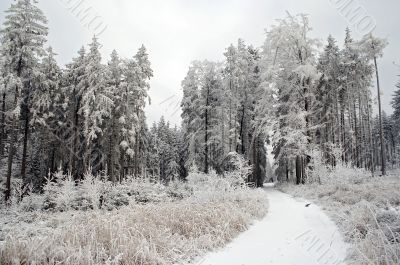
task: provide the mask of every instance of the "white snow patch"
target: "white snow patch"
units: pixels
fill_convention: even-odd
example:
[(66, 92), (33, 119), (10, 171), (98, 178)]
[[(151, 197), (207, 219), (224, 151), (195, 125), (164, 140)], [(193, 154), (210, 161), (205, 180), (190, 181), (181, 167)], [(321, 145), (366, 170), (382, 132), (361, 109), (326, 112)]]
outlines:
[(209, 254), (202, 260), (196, 264), (201, 265), (295, 265), (341, 265), (345, 264), (346, 252), (348, 246), (343, 240), (336, 226), (320, 208), (313, 204), (306, 207), (307, 202), (300, 200), (296, 200), (292, 197), (288, 195), (268, 187), (267, 191), (269, 202), (269, 211), (266, 217), (262, 220), (254, 224), (249, 230), (238, 237), (224, 249), (218, 252)]

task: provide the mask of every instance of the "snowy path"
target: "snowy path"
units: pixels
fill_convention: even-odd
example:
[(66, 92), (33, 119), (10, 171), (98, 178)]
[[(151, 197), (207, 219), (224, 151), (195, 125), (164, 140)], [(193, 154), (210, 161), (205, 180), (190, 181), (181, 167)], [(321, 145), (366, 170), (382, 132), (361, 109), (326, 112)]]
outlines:
[(294, 199), (290, 196), (271, 188), (266, 188), (266, 192), (269, 200), (269, 211), (266, 217), (262, 220), (256, 223), (247, 231), (242, 234), (224, 249), (215, 253), (211, 253), (198, 263), (198, 265), (315, 265), (343, 265), (346, 254), (347, 245), (343, 241), (334, 223), (316, 206), (312, 204), (306, 208), (306, 202)]

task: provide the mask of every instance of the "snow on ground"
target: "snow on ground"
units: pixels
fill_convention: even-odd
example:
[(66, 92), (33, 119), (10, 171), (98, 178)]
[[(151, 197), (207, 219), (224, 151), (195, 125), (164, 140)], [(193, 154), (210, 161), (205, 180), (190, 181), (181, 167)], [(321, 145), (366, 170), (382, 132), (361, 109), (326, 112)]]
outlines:
[(254, 224), (250, 229), (239, 236), (230, 244), (226, 248), (214, 253), (210, 253), (196, 264), (201, 265), (301, 265), (341, 265), (345, 264), (346, 251), (348, 246), (343, 240), (336, 226), (320, 208), (313, 204), (307, 206), (308, 202), (296, 199), (288, 195), (276, 190), (272, 187), (267, 187), (266, 190), (269, 202), (269, 211), (266, 217), (262, 220)]
[(397, 172), (389, 172), (390, 176), (372, 178), (367, 171), (348, 167), (338, 166), (334, 169), (328, 170), (326, 174), (321, 175), (321, 184), (313, 183), (306, 185), (280, 184), (278, 188), (284, 192), (297, 197), (306, 198), (320, 205), (338, 226), (345, 239), (350, 245), (348, 252), (347, 263), (361, 265), (400, 265), (400, 180)]

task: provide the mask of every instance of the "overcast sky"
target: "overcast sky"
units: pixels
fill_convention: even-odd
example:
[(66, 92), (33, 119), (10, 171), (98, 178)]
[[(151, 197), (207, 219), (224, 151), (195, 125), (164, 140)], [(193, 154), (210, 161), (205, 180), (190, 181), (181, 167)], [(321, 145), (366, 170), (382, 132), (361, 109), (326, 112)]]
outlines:
[[(392, 113), (390, 103), (400, 69), (394, 62), (400, 63), (400, 34), (399, 30), (400, 20), (398, 13), (400, 6), (399, 0), (387, 0), (383, 1), (369, 0), (221, 0), (214, 1), (208, 0), (85, 0), (40, 0), (40, 5), (49, 20), (49, 43), (58, 54), (58, 61), (63, 64), (68, 63), (82, 45), (88, 44), (95, 33), (100, 34), (99, 41), (103, 44), (102, 53), (106, 61), (114, 48), (123, 57), (132, 57), (143, 43), (147, 47), (154, 72), (150, 94), (153, 103), (146, 108), (149, 123), (159, 119), (163, 115), (174, 124), (180, 124), (180, 112), (177, 108), (181, 97), (181, 81), (185, 76), (191, 61), (197, 59), (222, 60), (224, 49), (239, 38), (257, 47), (261, 46), (265, 38), (265, 30), (273, 24), (275, 19), (284, 18), (287, 10), (290, 14), (305, 13), (309, 15), (313, 31), (312, 36), (325, 40), (330, 33), (342, 44), (344, 37), (344, 30), (348, 26), (353, 30), (353, 38), (362, 37), (338, 8), (337, 3), (341, 1), (351, 1), (352, 8), (360, 6), (365, 14), (362, 18), (368, 16), (376, 21), (376, 28), (374, 32), (378, 36), (387, 38), (390, 44), (385, 51), (385, 57), (379, 60), (383, 93), (384, 111)], [(4, 21), (4, 12), (13, 0), (0, 0), (0, 23)], [(94, 20), (91, 25), (87, 25), (90, 20)], [(87, 16), (82, 18), (85, 11)]]

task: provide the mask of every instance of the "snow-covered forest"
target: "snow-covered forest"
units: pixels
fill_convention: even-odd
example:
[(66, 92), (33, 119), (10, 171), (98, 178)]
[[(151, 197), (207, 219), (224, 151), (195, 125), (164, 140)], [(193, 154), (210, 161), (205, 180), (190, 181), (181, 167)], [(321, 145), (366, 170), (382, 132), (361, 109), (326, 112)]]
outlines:
[[(184, 94), (182, 130), (189, 148), (189, 162), (199, 164), (207, 173), (210, 167), (218, 172), (224, 158), (231, 152), (236, 152), (244, 156), (255, 168), (252, 181), (261, 185), (265, 174), (265, 141), (272, 143), (276, 166), (276, 176), (281, 180), (288, 180), (295, 177), (298, 184), (307, 182), (313, 175), (313, 164), (318, 163), (331, 166), (341, 163), (369, 169), (373, 173), (385, 175), (387, 168), (394, 168), (398, 163), (396, 156), (396, 122), (397, 112), (392, 116), (373, 114), (374, 102), (371, 92), (375, 78), (380, 70), (376, 62), (382, 55), (387, 41), (369, 35), (360, 40), (354, 40), (347, 28), (344, 48), (339, 48), (334, 37), (330, 36), (324, 44), (320, 41), (309, 37), (310, 27), (307, 17), (303, 15), (291, 16), (279, 21), (267, 34), (267, 39), (261, 50), (247, 45), (240, 38), (238, 43), (227, 48), (225, 54), (226, 59), (223, 63), (203, 62), (194, 62), (183, 83)], [(398, 96), (393, 99), (393, 106), (398, 108)], [(318, 49), (323, 44), (323, 51)]]
[[(279, 190), (311, 201), (322, 206), (323, 210), (315, 209), (315, 215), (323, 214), (324, 209), (336, 224), (345, 242), (351, 246), (347, 258), (347, 264), (400, 264), (400, 201), (398, 169), (400, 165), (400, 81), (392, 100), (393, 114), (389, 115), (383, 111), (380, 61), (389, 42), (370, 33), (357, 40), (349, 28), (345, 29), (345, 39), (339, 41), (328, 32), (319, 39), (313, 37), (308, 15), (288, 15), (267, 26), (263, 47), (252, 46), (241, 39), (220, 52), (224, 57), (223, 61), (194, 60), (182, 81), (181, 126), (171, 125), (167, 116), (152, 124), (147, 121), (145, 107), (152, 102), (149, 93), (151, 80), (154, 76), (150, 59), (152, 54), (142, 45), (126, 59), (114, 51), (106, 58), (102, 57), (100, 40), (94, 35), (91, 43), (85, 44), (65, 66), (57, 62), (57, 53), (48, 43), (49, 26), (46, 16), (34, 0), (17, 0), (9, 6), (0, 30), (0, 264), (183, 264), (193, 262), (209, 252), (224, 247), (257, 220), (268, 218), (268, 190), (262, 189), (266, 182), (276, 182)], [(274, 193), (269, 198), (275, 203), (287, 198)]]

